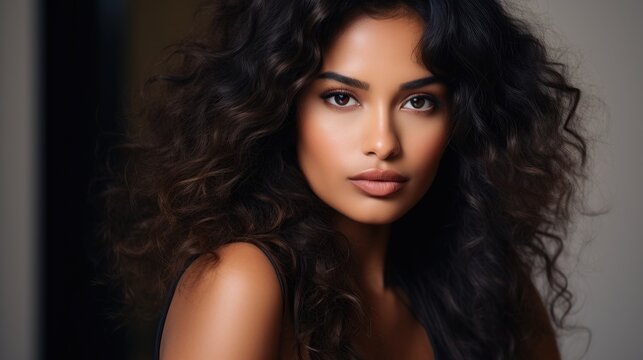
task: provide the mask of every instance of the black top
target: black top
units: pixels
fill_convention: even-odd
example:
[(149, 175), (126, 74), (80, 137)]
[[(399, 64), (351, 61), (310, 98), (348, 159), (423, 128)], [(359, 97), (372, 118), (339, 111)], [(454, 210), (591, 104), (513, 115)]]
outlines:
[[(186, 266), (179, 276), (172, 285), (167, 294), (157, 327), (154, 354), (154, 360), (160, 360), (160, 346), (162, 334), (167, 315), (168, 310), (180, 278), (182, 274), (187, 268), (196, 258), (196, 256), (189, 260)], [(285, 311), (286, 295), (283, 280), (277, 271), (277, 267), (275, 261), (270, 254), (265, 251), (260, 247), (257, 247), (262, 250), (269, 260), (275, 270), (280, 286), (283, 300), (282, 303), (284, 307), (284, 315)], [(433, 341), (427, 328), (425, 328), (430, 343), (433, 350), (435, 360), (439, 360)]]

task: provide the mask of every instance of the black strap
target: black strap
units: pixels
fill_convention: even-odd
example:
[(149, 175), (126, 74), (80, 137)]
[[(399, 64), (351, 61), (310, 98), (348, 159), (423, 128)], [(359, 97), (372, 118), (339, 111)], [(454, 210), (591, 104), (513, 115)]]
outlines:
[[(168, 311), (177, 286), (182, 275), (189, 266), (198, 256), (194, 256), (186, 262), (186, 265), (168, 290), (161, 312), (157, 326), (155, 343), (154, 360), (160, 360), (160, 346), (162, 334)], [(261, 249), (272, 265), (280, 285), (282, 297), (282, 314), (285, 314), (286, 308), (286, 299), (287, 301), (285, 286), (281, 275), (278, 270), (276, 263), (271, 254), (266, 251), (260, 246), (255, 246), (260, 249)]]
[(194, 255), (186, 263), (185, 267), (183, 268), (179, 275), (175, 280), (172, 285), (168, 290), (161, 312), (159, 320), (157, 326), (156, 334), (154, 355), (153, 360), (160, 360), (160, 346), (162, 333), (166, 319), (169, 308), (174, 294), (179, 281), (181, 277), (185, 271), (189, 266), (198, 256)]

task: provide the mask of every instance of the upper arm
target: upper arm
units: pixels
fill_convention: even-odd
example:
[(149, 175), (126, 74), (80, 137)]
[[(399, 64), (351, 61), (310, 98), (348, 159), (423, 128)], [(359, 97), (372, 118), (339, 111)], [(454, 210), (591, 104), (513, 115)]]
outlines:
[(217, 252), (220, 260), (214, 264), (206, 259), (199, 258), (184, 273), (178, 285), (167, 315), (161, 343), (161, 356), (162, 360), (233, 359), (261, 359), (276, 358), (278, 352), (282, 315), (282, 303), (280, 286), (270, 262), (262, 251), (253, 245), (246, 243), (232, 243), (221, 247)]

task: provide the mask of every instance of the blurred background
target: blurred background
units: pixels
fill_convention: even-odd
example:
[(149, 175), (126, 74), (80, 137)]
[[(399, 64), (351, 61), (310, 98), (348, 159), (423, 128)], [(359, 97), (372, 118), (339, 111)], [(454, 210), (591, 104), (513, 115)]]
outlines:
[[(93, 198), (97, 189), (91, 182), (113, 134), (128, 126), (125, 114), (137, 100), (144, 79), (153, 73), (169, 45), (180, 39), (189, 29), (198, 0), (0, 0), (0, 359), (149, 359), (149, 331), (118, 329), (106, 314), (115, 294), (93, 284), (102, 266), (92, 261), (97, 250), (95, 235), (97, 215)], [(506, 4), (533, 23), (562, 61), (570, 63), (576, 84), (585, 92), (581, 107), (597, 140), (593, 146), (592, 177), (587, 189), (587, 202), (592, 209), (608, 211), (604, 216), (577, 218), (565, 264), (577, 301), (571, 321), (589, 328), (592, 333), (590, 347), (586, 332), (565, 333), (561, 341), (564, 359), (643, 359), (638, 330), (643, 319), (639, 306), (643, 303), (643, 236), (637, 226), (643, 222), (643, 117), (639, 108), (643, 94), (642, 2), (635, 0), (506, 0)]]

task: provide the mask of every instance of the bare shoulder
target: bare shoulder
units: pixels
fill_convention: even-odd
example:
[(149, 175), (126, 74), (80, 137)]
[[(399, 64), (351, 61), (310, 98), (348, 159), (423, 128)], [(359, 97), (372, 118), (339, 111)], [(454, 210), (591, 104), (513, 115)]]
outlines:
[(276, 358), (278, 354), (280, 333), (282, 322), (282, 303), (280, 286), (271, 263), (262, 250), (251, 244), (238, 242), (225, 245), (217, 250), (218, 261), (211, 255), (203, 255), (192, 263), (180, 280), (168, 311), (161, 342), (161, 360), (181, 359), (260, 359)]
[(523, 326), (528, 334), (528, 337), (519, 344), (519, 348), (525, 359), (529, 359), (538, 360), (543, 359), (552, 360), (561, 358), (557, 342), (556, 334), (553, 328), (548, 312), (540, 294), (529, 277), (524, 277), (525, 295), (525, 303), (523, 304), (524, 318)]

